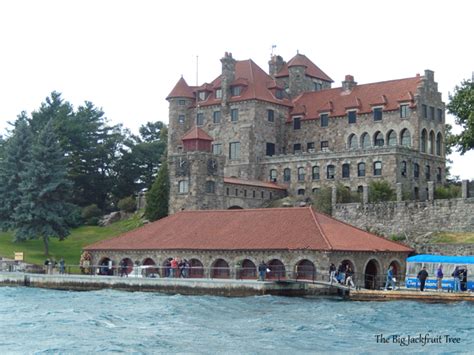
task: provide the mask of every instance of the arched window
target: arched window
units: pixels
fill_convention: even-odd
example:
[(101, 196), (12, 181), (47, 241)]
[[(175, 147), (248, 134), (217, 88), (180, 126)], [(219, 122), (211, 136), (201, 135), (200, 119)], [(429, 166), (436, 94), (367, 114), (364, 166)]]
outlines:
[(430, 167), (430, 165), (426, 165), (425, 168), (425, 176), (426, 180), (430, 180), (431, 176)]
[(441, 156), (442, 148), (442, 136), (440, 132), (437, 134), (436, 141), (436, 155)]
[(270, 181), (275, 182), (276, 182), (277, 178), (277, 170), (275, 169), (271, 169), (270, 172), (269, 177)]
[(286, 182), (290, 182), (291, 180), (291, 170), (289, 168), (285, 168), (284, 171), (284, 181)]
[(312, 169), (312, 179), (315, 180), (319, 180), (320, 178), (320, 171), (319, 166), (314, 166)]
[(348, 148), (351, 149), (357, 149), (358, 147), (358, 143), (357, 136), (355, 134), (351, 134), (349, 137), (348, 142)]
[(375, 133), (374, 138), (374, 146), (379, 147), (385, 146), (384, 145), (384, 139), (383, 134), (379, 131)]
[(305, 168), (303, 167), (299, 167), (297, 171), (298, 173), (298, 181), (304, 181), (305, 177)]
[(334, 165), (328, 165), (327, 168), (327, 179), (334, 179), (335, 177), (335, 169)]
[(358, 164), (358, 176), (360, 177), (364, 177), (366, 173), (366, 164), (363, 162), (362, 162)]
[(382, 174), (382, 163), (381, 161), (377, 161), (373, 163), (373, 172), (374, 176), (381, 176)]
[(406, 161), (402, 161), (401, 164), (401, 175), (404, 177), (408, 176), (407, 175), (407, 165)]
[(427, 145), (427, 133), (426, 129), (423, 129), (421, 135), (421, 139), (420, 146), (421, 152), (426, 153)]
[(350, 178), (350, 164), (346, 164), (348, 163), (342, 165), (342, 177), (345, 178)]
[(415, 178), (419, 178), (419, 174), (420, 168), (418, 163), (414, 163), (413, 168), (414, 179)]
[(305, 193), (305, 189), (298, 189), (297, 191), (297, 195), (304, 195)]
[(319, 193), (320, 189), (318, 188), (313, 188), (312, 191), (313, 194), (315, 194)]
[(360, 184), (357, 188), (357, 192), (358, 194), (362, 194), (364, 190), (363, 186), (361, 185)]
[(391, 129), (387, 135), (387, 142), (388, 146), (396, 146), (397, 144), (397, 139), (395, 131), (392, 130)]
[(411, 137), (410, 133), (408, 129), (403, 129), (401, 133), (401, 145), (406, 147), (410, 147), (411, 145)]
[(182, 194), (187, 193), (188, 193), (189, 189), (188, 181), (186, 180), (182, 180), (178, 182), (178, 192)]
[(370, 138), (368, 134), (369, 133), (363, 133), (361, 137), (361, 148), (365, 149), (370, 147), (371, 145)]
[(440, 183), (442, 180), (442, 169), (443, 168), (439, 167), (437, 169), (437, 181)]
[(429, 135), (429, 138), (428, 151), (430, 154), (434, 154), (435, 146), (435, 135), (433, 131), (431, 131)]
[(206, 181), (206, 193), (215, 193), (215, 182), (213, 181)]

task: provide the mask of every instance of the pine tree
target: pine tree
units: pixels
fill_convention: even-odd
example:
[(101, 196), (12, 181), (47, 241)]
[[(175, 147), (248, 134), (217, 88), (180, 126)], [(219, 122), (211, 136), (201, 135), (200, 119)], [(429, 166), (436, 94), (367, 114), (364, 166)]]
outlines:
[(68, 215), (72, 209), (72, 205), (67, 202), (72, 184), (67, 179), (67, 163), (53, 130), (52, 121), (49, 121), (40, 133), (37, 140), (31, 150), (31, 161), (27, 162), (24, 170), (20, 175), (21, 181), (19, 185), (21, 200), (13, 215), (16, 230), (15, 241), (41, 238), (44, 243), (45, 256), (49, 255), (49, 238), (54, 237), (63, 240), (69, 233), (69, 228), (67, 223)]
[(148, 193), (146, 195), (146, 203), (145, 216), (149, 221), (154, 221), (167, 216), (168, 215), (169, 197), (169, 192), (170, 186), (168, 168), (166, 160), (161, 166), (156, 179)]
[(0, 226), (2, 230), (14, 229), (13, 216), (13, 212), (20, 202), (21, 195), (19, 190), (20, 180), (20, 173), (24, 171), (26, 165), (30, 160), (30, 153), (32, 141), (32, 134), (27, 122), (26, 114), (22, 113), (17, 120), (12, 134), (4, 144), (2, 158), (0, 162)]

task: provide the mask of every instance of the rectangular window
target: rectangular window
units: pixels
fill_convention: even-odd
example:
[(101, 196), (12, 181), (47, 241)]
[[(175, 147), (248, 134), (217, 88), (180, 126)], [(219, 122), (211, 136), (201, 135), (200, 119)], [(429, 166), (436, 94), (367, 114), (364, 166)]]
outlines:
[(188, 181), (186, 180), (182, 180), (178, 182), (178, 192), (181, 194), (188, 193), (189, 189)]
[(275, 144), (273, 143), (266, 143), (266, 155), (269, 156), (273, 156), (275, 153)]
[(435, 108), (431, 106), (429, 108), (429, 118), (432, 120), (436, 119), (435, 118)]
[(235, 189), (235, 196), (238, 196), (238, 189)]
[(178, 118), (178, 123), (180, 124), (184, 124), (185, 122), (185, 115), (179, 115)]
[(216, 155), (221, 155), (222, 153), (222, 144), (218, 143), (216, 143), (212, 145), (212, 153)]
[(414, 178), (419, 178), (419, 164), (415, 163), (414, 162), (413, 169)]
[(423, 104), (422, 105), (422, 110), (423, 118), (427, 119), (428, 118), (427, 105)]
[(321, 151), (323, 151), (324, 152), (329, 150), (329, 148), (328, 141), (321, 141)]
[(373, 111), (373, 117), (374, 121), (381, 121), (382, 119), (382, 108), (374, 108)]
[(293, 145), (293, 149), (294, 153), (302, 152), (301, 151), (301, 145), (302, 144), (298, 143)]
[(307, 145), (307, 151), (311, 153), (314, 152), (315, 152), (315, 143), (313, 142), (308, 142)]
[(295, 130), (299, 130), (301, 127), (301, 118), (299, 117), (294, 117), (293, 120), (293, 129)]
[(321, 127), (327, 127), (328, 125), (328, 114), (321, 114), (320, 117)]
[(221, 119), (221, 111), (214, 111), (213, 114), (213, 123), (217, 124), (220, 123)]
[(178, 101), (178, 105), (183, 106), (186, 104), (186, 100), (182, 99), (181, 99), (179, 100)]
[(317, 82), (313, 82), (314, 86), (314, 91), (318, 91), (322, 90), (322, 84)]
[(241, 86), (233, 86), (235, 87), (231, 87), (231, 96), (240, 96), (241, 92)]
[(283, 99), (283, 90), (279, 89), (277, 89), (275, 93), (276, 98), (279, 99)]
[(267, 109), (267, 118), (269, 122), (274, 122), (274, 110), (269, 109), (268, 111)]
[(244, 190), (244, 197), (247, 197), (247, 190)]
[(348, 122), (349, 124), (353, 124), (356, 123), (356, 111), (349, 111), (347, 112)]
[(264, 199), (264, 191), (261, 191), (261, 198)]
[(198, 93), (198, 100), (200, 101), (204, 101), (206, 98), (206, 92), (204, 91), (202, 91)]
[(222, 89), (217, 89), (215, 92), (215, 98), (217, 99), (221, 99), (222, 97)]
[(348, 164), (343, 164), (342, 167), (342, 177), (345, 178), (349, 178), (350, 176), (350, 165)]
[(439, 123), (442, 123), (443, 119), (443, 110), (441, 109), (437, 109), (437, 119)]
[(256, 191), (254, 190), (253, 189), (252, 194), (253, 198), (256, 198)]
[(226, 194), (227, 196), (231, 193), (230, 192), (229, 188), (226, 188)]
[(234, 122), (238, 121), (238, 109), (231, 109), (231, 121)]
[(409, 114), (409, 106), (407, 105), (400, 105), (400, 118), (407, 118)]
[(199, 125), (203, 125), (204, 123), (204, 117), (203, 113), (198, 113), (196, 119), (196, 124)]
[(229, 159), (233, 160), (234, 159), (239, 159), (240, 157), (240, 142), (234, 142), (229, 144)]

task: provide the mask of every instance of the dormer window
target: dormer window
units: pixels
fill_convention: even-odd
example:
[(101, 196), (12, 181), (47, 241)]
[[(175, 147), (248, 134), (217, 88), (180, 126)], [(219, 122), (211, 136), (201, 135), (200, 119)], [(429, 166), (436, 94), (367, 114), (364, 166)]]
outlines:
[(283, 99), (283, 90), (279, 89), (278, 89), (275, 91), (275, 95), (277, 99)]
[(203, 101), (206, 100), (206, 92), (204, 91), (200, 91), (198, 94), (198, 99), (199, 101)]
[(235, 86), (231, 87), (231, 96), (240, 96), (241, 94), (241, 86)]
[(221, 99), (222, 97), (222, 89), (216, 89), (215, 94), (215, 98), (217, 99)]

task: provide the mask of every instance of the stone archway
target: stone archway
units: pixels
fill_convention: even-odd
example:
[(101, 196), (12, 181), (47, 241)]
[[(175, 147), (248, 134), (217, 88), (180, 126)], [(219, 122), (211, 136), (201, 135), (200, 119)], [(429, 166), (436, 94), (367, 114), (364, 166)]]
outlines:
[(239, 271), (238, 269), (238, 273), (237, 277), (240, 279), (255, 279), (257, 278), (257, 274), (256, 270), (257, 270), (255, 263), (251, 260), (247, 259), (244, 259), (241, 263)]
[(309, 280), (315, 280), (316, 274), (316, 269), (314, 263), (307, 259), (302, 259), (297, 263), (295, 267), (296, 275), (296, 279)]
[(109, 276), (113, 275), (113, 263), (111, 259), (107, 257), (104, 257), (100, 260), (99, 265), (99, 269), (98, 274), (101, 275), (105, 275)]
[(156, 265), (155, 261), (151, 258), (147, 258), (143, 260), (142, 265), (147, 268), (144, 269), (144, 276), (147, 277), (155, 277), (160, 276), (159, 273), (158, 268), (152, 266), (156, 266)]
[(380, 282), (379, 277), (381, 274), (381, 270), (380, 265), (378, 261), (374, 259), (370, 259), (366, 265), (365, 267), (364, 274), (364, 285), (366, 289), (378, 289), (380, 286)]
[(189, 261), (190, 266), (189, 277), (190, 278), (203, 278), (204, 276), (204, 269), (203, 265), (201, 261), (195, 258), (191, 258)]
[(286, 272), (285, 267), (282, 261), (278, 259), (272, 259), (267, 265), (270, 270), (271, 271), (267, 273), (266, 278), (269, 279), (285, 279), (286, 277)]
[(211, 278), (222, 278), (226, 279), (230, 278), (230, 270), (228, 262), (223, 259), (218, 259), (212, 264), (211, 271)]
[(401, 263), (397, 260), (392, 260), (389, 265), (393, 267), (393, 274), (397, 281), (400, 280), (403, 275), (401, 274), (402, 270), (401, 267)]
[(244, 208), (237, 205), (232, 205), (234, 206), (231, 206), (227, 209), (230, 210), (238, 209), (242, 209)]
[(131, 273), (133, 269), (133, 265), (134, 265), (132, 260), (131, 259), (126, 257), (121, 260), (120, 264), (125, 265), (124, 269), (123, 270), (119, 270), (119, 274), (121, 274), (123, 273), (127, 275)]

